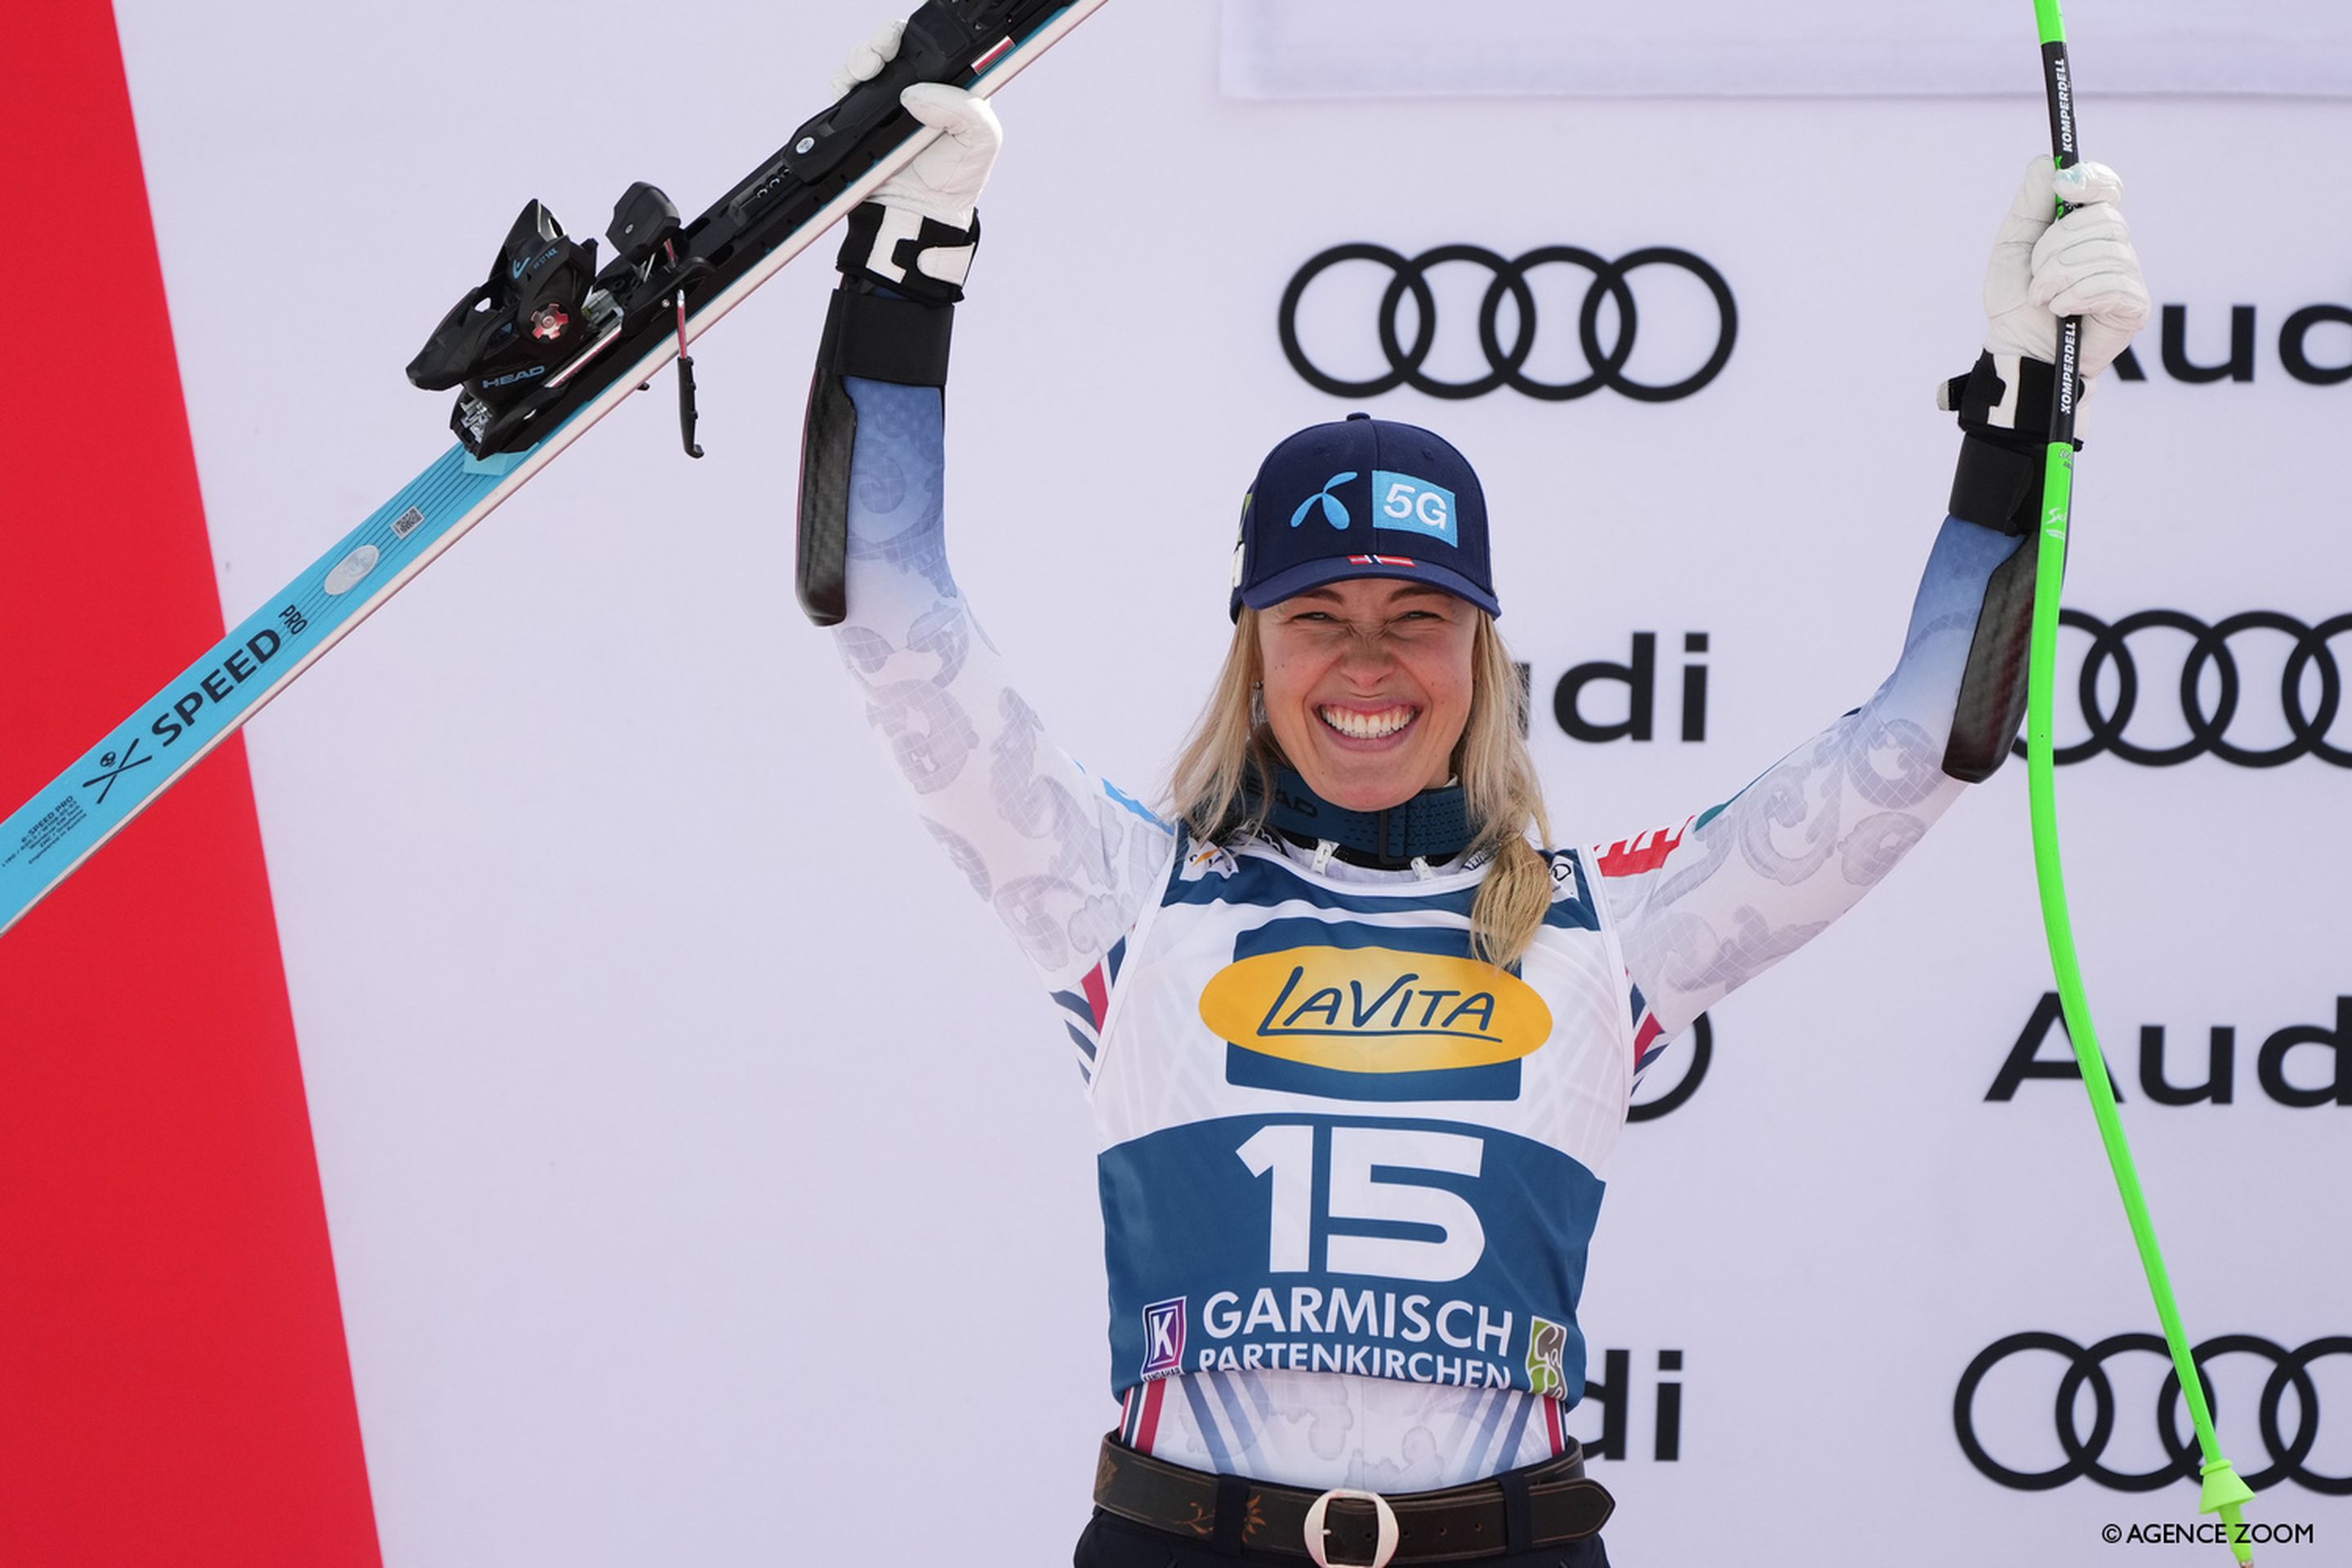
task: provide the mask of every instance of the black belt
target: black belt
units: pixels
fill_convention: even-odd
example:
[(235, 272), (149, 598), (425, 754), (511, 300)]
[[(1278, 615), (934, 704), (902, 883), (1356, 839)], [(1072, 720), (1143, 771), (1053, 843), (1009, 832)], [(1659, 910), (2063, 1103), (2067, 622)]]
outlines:
[[(1102, 1444), (1093, 1500), (1103, 1511), (1148, 1527), (1233, 1549), (1307, 1559), (1307, 1528), (1313, 1507), (1323, 1498), (1326, 1556), (1332, 1565), (1455, 1562), (1536, 1550), (1587, 1538), (1598, 1533), (1615, 1506), (1605, 1488), (1583, 1476), (1580, 1448), (1575, 1445), (1556, 1458), (1472, 1484), (1366, 1500), (1363, 1493), (1325, 1493), (1188, 1469), (1126, 1447), (1112, 1434)], [(1392, 1520), (1397, 1540), (1391, 1557), (1378, 1556), (1383, 1507)]]

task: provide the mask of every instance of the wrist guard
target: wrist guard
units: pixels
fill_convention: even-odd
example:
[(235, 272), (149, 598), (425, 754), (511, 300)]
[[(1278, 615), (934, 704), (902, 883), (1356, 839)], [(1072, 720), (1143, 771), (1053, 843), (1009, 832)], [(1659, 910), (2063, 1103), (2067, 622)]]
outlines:
[[(845, 384), (849, 377), (943, 390), (948, 367), (955, 300), (961, 298), (961, 283), (918, 271), (915, 262), (936, 248), (915, 236), (895, 245), (895, 258), (877, 257), (877, 245), (890, 235), (897, 210), (866, 203), (850, 220), (852, 233), (843, 250), (844, 282), (831, 297), (804, 416), (797, 516), (796, 588), (800, 605), (814, 625), (834, 626), (846, 618), (847, 515), (858, 414)], [(920, 228), (964, 241), (964, 266), (977, 233), (977, 218), (971, 230), (956, 230), (924, 220)], [(886, 279), (881, 266), (901, 275)]]
[(960, 303), (981, 233), (976, 211), (968, 228), (960, 228), (907, 210), (868, 201), (856, 208), (846, 221), (845, 240), (835, 265), (846, 276), (932, 306)]
[(2038, 561), (2049, 422), (2056, 387), (2056, 369), (2051, 363), (1987, 352), (1969, 373), (1938, 387), (1937, 406), (1956, 413), (1964, 436), (1948, 507), (1951, 516), (2018, 539), (2018, 546), (1989, 579), (1955, 704), (1954, 721), (1941, 765), (1948, 776), (1979, 783), (1997, 770), (2011, 752), (2027, 705), (2031, 634)]
[[(1950, 514), (2004, 533), (2021, 536), (2034, 532), (2039, 520), (2049, 427), (2056, 387), (2056, 366), (2047, 362), (1986, 351), (1969, 372), (1938, 385), (1937, 407), (1956, 414), (1964, 437), (1948, 508)], [(2078, 382), (2077, 407), (2083, 388)]]

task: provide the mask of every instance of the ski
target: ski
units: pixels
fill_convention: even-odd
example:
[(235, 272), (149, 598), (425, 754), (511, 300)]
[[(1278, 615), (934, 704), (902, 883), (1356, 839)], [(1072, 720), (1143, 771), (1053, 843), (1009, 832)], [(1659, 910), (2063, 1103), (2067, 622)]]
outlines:
[(715, 205), (689, 222), (657, 187), (637, 183), (621, 197), (605, 237), (615, 253), (600, 270), (594, 240), (573, 241), (537, 201), (526, 205), (486, 281), (452, 309), (407, 372), (420, 388), (458, 388), (452, 447), (0, 825), (0, 935), (373, 612), (612, 410), (677, 360), (682, 443), (696, 457), (690, 344), (937, 139), (899, 108), (898, 94), (915, 80), (955, 82), (990, 97), (1097, 10), (1107, 0), (929, 0), (910, 17), (898, 59), (810, 121)]

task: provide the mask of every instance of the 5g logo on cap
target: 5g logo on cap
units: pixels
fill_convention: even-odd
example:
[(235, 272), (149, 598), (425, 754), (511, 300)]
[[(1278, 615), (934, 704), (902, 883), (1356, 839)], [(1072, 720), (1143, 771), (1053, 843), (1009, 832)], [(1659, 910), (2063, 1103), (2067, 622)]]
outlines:
[(1376, 469), (1373, 475), (1373, 491), (1379, 501), (1383, 526), (1421, 531), (1453, 546), (1457, 542), (1455, 526), (1456, 502), (1454, 491), (1409, 475)]

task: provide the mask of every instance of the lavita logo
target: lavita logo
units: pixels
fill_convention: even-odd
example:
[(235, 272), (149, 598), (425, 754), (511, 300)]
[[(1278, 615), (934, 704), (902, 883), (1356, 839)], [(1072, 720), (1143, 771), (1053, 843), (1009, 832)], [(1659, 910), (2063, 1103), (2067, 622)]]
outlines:
[[(2255, 1054), (2255, 1077), (2264, 1095), (2288, 1107), (2352, 1106), (2352, 996), (2338, 995), (2332, 1026), (2293, 1024), (2269, 1034)], [(2157, 1105), (2231, 1104), (2236, 1100), (2237, 1029), (2221, 1024), (2210, 1027), (2201, 1081), (2175, 1081), (2168, 1057), (2166, 1026), (2149, 1024), (2139, 1030), (2139, 1089)], [(2080, 1080), (2080, 1069), (2070, 1047), (2058, 994), (2045, 992), (2011, 1049), (1985, 1098), (1990, 1101), (2010, 1101), (2027, 1079), (2053, 1079)], [(2043, 1051), (2053, 1032), (2059, 1038), (2058, 1053), (2045, 1058)], [(2323, 1060), (2328, 1078), (2313, 1079), (2314, 1065)], [(2126, 1097), (2120, 1085), (2114, 1084), (2112, 1065), (2109, 1077), (2118, 1100)]]
[[(2251, 304), (2231, 306), (2227, 356), (2217, 362), (2199, 363), (2190, 357), (2187, 307), (2169, 303), (2162, 308), (2158, 343), (2161, 369), (2173, 380), (2191, 384), (2252, 382), (2256, 365), (2257, 309)], [(2318, 303), (2294, 310), (2282, 322), (2276, 341), (2278, 361), (2290, 377), (2308, 384), (2329, 385), (2352, 381), (2352, 333), (2326, 333), (2320, 340), (2333, 363), (2321, 364), (2314, 359), (2312, 336), (2315, 329), (2329, 327), (2352, 329), (2352, 309), (2336, 303)], [(2146, 382), (2147, 374), (2132, 349), (2126, 348), (2114, 363), (2117, 377), (2126, 382)]]
[[(1520, 1061), (1549, 1039), (1554, 1021), (1539, 993), (1518, 977), (1461, 954), (1430, 950), (1448, 942), (1412, 931), (1383, 931), (1392, 947), (1287, 946), (1254, 952), (1250, 937), (1237, 943), (1237, 957), (1203, 987), (1198, 1008), (1203, 1022), (1228, 1044), (1227, 1080), (1236, 1085), (1349, 1100), (1514, 1100), (1521, 1089)], [(1260, 930), (1282, 936), (1308, 922), (1278, 921)]]

